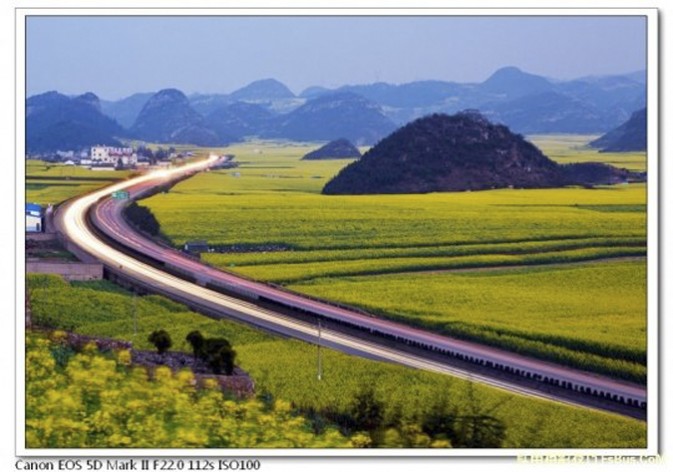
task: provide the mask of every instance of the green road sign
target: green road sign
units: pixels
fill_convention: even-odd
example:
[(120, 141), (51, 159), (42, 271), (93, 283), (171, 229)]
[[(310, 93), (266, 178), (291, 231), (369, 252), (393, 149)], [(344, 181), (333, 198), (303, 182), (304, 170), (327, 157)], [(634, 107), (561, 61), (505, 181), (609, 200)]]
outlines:
[(124, 200), (129, 199), (129, 192), (125, 190), (119, 190), (112, 193), (112, 198), (120, 200)]

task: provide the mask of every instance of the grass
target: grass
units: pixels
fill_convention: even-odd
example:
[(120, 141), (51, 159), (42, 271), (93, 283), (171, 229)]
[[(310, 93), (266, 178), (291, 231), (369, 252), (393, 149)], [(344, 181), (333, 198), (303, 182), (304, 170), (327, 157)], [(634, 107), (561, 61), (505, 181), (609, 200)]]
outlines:
[(382, 274), (452, 270), (471, 268), (483, 268), (509, 266), (540, 265), (576, 262), (645, 255), (645, 247), (615, 247), (586, 248), (570, 250), (557, 250), (527, 254), (480, 254), (464, 256), (432, 257), (395, 257), (355, 260), (321, 261), (317, 262), (282, 264), (258, 264), (247, 266), (232, 265), (228, 258), (223, 255), (208, 254), (203, 258), (214, 265), (227, 267), (249, 277), (282, 284), (288, 284), (328, 277), (347, 277), (363, 275), (378, 275)]
[[(159, 297), (137, 297), (134, 308), (133, 296), (106, 282), (68, 284), (54, 276), (29, 275), (27, 283), (31, 293), (31, 304), (36, 321), (49, 316), (62, 327), (69, 326), (77, 332), (133, 341), (136, 348), (151, 349), (147, 339), (149, 333), (156, 329), (166, 329), (174, 341), (174, 350), (191, 350), (184, 338), (191, 330), (198, 329), (207, 336), (226, 337), (237, 351), (240, 365), (252, 374), (259, 391), (269, 391), (275, 398), (288, 401), (297, 407), (343, 411), (364, 385), (374, 386), (377, 396), (384, 400), (386, 418), (399, 415), (412, 418), (443, 397), (458, 409), (472, 409), (495, 416), (507, 426), (504, 448), (604, 448), (645, 447), (646, 426), (641, 422), (613, 415), (520, 396), (445, 376), (350, 356), (323, 348), (323, 380), (317, 381), (315, 373), (316, 350), (314, 346), (302, 342), (284, 339), (226, 320), (216, 321), (188, 311), (179, 305)], [(90, 300), (87, 304), (79, 303), (83, 299)]]
[(204, 259), (216, 265), (232, 263), (236, 266), (249, 266), (269, 264), (293, 264), (315, 262), (340, 261), (413, 257), (449, 257), (494, 254), (503, 254), (507, 255), (548, 253), (556, 251), (608, 247), (643, 247), (646, 243), (646, 239), (638, 237), (612, 238), (569, 238), (559, 239), (523, 240), (507, 242), (496, 241), (489, 243), (474, 244), (466, 243), (409, 246), (392, 247), (392, 246), (361, 249), (293, 250), (266, 251), (242, 253), (207, 253), (202, 255)]
[(645, 187), (640, 184), (597, 189), (507, 190), (419, 195), (346, 196), (322, 196), (305, 188), (313, 183), (298, 179), (295, 189), (285, 184), (284, 189), (256, 191), (238, 188), (237, 180), (226, 173), (210, 173), (181, 183), (168, 193), (155, 196), (142, 202), (153, 211), (161, 223), (164, 232), (178, 245), (192, 239), (206, 239), (212, 245), (282, 243), (297, 249), (313, 250), (385, 247), (403, 247), (544, 239), (569, 239), (597, 237), (645, 237), (645, 212), (593, 211), (582, 206), (645, 205)]
[(48, 163), (36, 160), (27, 160), (25, 169), (26, 173), (25, 193), (27, 202), (33, 202), (41, 205), (56, 204), (75, 196), (80, 195), (125, 178), (129, 175), (130, 171), (93, 171), (82, 167)]

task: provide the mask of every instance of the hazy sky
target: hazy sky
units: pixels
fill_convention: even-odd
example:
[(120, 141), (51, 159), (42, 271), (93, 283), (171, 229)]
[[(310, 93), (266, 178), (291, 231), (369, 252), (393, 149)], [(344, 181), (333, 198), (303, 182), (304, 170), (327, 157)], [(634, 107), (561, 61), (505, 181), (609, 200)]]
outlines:
[(185, 92), (228, 93), (254, 80), (273, 77), (283, 82), (297, 94), (310, 85), (334, 87), (346, 84), (378, 82), (402, 83), (422, 79), (433, 79), (463, 82), (481, 82), (499, 67), (513, 65), (532, 73), (562, 79), (636, 71), (646, 67), (646, 19), (642, 17), (302, 17), (28, 17), (27, 22), (27, 95), (53, 90), (71, 95), (91, 91), (106, 99), (118, 99), (136, 92), (156, 91), (162, 88), (175, 87)]

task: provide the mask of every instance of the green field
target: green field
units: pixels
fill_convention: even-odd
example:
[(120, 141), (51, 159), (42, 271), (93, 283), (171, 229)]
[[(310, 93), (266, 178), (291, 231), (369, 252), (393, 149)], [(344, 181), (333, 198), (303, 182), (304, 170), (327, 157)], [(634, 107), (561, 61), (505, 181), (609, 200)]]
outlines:
[(585, 369), (642, 382), (646, 379), (646, 317), (632, 315), (642, 311), (646, 301), (645, 261), (634, 260), (563, 266), (465, 271), (419, 274), (400, 274), (381, 276), (318, 279), (298, 285), (290, 285), (291, 289), (361, 307), (394, 319), (448, 334), (478, 341)]
[[(312, 146), (248, 143), (227, 149), (241, 164), (240, 168), (201, 174), (143, 202), (159, 218), (163, 234), (178, 246), (191, 239), (203, 239), (226, 252), (202, 255), (207, 263), (254, 278), (285, 285), (298, 291), (358, 306), (383, 316), (559, 362), (640, 382), (645, 382), (646, 324), (646, 184), (638, 184), (598, 187), (527, 190), (507, 189), (488, 191), (414, 195), (324, 196), (319, 193), (326, 181), (350, 161), (299, 161)], [(561, 162), (601, 161), (643, 171), (646, 161), (644, 153), (604, 154), (584, 147), (590, 137), (564, 136), (540, 136), (532, 138), (549, 156)], [(462, 272), (466, 269), (486, 269), (490, 272)], [(232, 247), (245, 248), (247, 252), (230, 252)]]
[(130, 171), (93, 171), (82, 167), (48, 163), (35, 160), (27, 160), (25, 169), (26, 175), (25, 190), (26, 202), (33, 202), (43, 205), (56, 204), (73, 197), (99, 188), (125, 178), (129, 175)]
[(363, 359), (323, 349), (323, 380), (316, 379), (316, 347), (306, 343), (274, 337), (233, 322), (212, 320), (188, 311), (180, 305), (157, 296), (136, 297), (106, 282), (68, 284), (55, 276), (30, 275), (27, 281), (34, 321), (83, 333), (133, 341), (135, 348), (151, 349), (146, 337), (154, 330), (164, 328), (170, 333), (176, 350), (191, 350), (184, 338), (189, 331), (197, 329), (208, 336), (226, 337), (238, 353), (238, 363), (252, 375), (260, 395), (288, 402), (296, 409), (305, 413), (313, 411), (327, 412), (334, 416), (346, 413), (357, 394), (370, 385), (383, 405), (383, 423), (392, 425), (378, 441), (388, 447), (409, 445), (410, 438), (419, 438), (412, 426), (431, 410), (444, 408), (455, 412), (491, 416), (505, 427), (504, 448), (622, 448), (645, 447), (645, 423), (618, 416), (520, 396), (441, 375)]
[(585, 145), (587, 143), (599, 137), (600, 136), (546, 135), (534, 135), (527, 138), (541, 149), (545, 155), (560, 163), (589, 162), (603, 162), (608, 163), (620, 168), (624, 168), (635, 171), (647, 171), (646, 153), (642, 152), (600, 153), (593, 149)]

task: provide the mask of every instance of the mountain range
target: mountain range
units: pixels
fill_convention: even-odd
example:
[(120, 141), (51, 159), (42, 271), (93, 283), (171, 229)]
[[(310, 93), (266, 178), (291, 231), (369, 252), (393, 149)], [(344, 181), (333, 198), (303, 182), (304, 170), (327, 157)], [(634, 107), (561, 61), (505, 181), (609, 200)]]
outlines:
[[(625, 123), (633, 112), (645, 107), (645, 72), (601, 77), (588, 77), (567, 81), (559, 81), (528, 73), (514, 67), (506, 67), (498, 70), (482, 83), (463, 83), (429, 80), (400, 84), (377, 83), (365, 85), (346, 85), (335, 89), (309, 87), (296, 96), (286, 85), (274, 79), (259, 80), (228, 94), (193, 94), (188, 96), (174, 89), (163, 90), (156, 93), (138, 93), (117, 101), (97, 101), (98, 117), (90, 122), (93, 126), (85, 143), (98, 136), (127, 137), (151, 141), (196, 144), (215, 143), (224, 144), (251, 136), (266, 138), (314, 141), (327, 141), (343, 137), (358, 145), (374, 144), (395, 129), (415, 119), (434, 113), (454, 113), (466, 109), (477, 109), (492, 122), (505, 124), (514, 132), (526, 134), (547, 133), (566, 133), (601, 134)], [(65, 145), (68, 141), (57, 142), (42, 137), (43, 128), (29, 130), (31, 144), (40, 141), (39, 149), (46, 149), (53, 145)], [(65, 114), (59, 126), (70, 129), (74, 126)], [(27, 99), (27, 108), (37, 99), (40, 95)], [(81, 144), (75, 139), (71, 147)]]
[(30, 97), (26, 102), (26, 152), (32, 154), (62, 150), (79, 149), (98, 144), (102, 144), (120, 146), (119, 138), (127, 137), (129, 133), (114, 120), (101, 112), (101, 106), (99, 98), (93, 92), (74, 97), (70, 97), (53, 91)]

